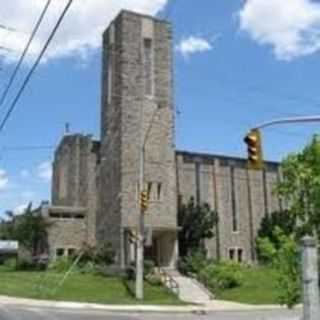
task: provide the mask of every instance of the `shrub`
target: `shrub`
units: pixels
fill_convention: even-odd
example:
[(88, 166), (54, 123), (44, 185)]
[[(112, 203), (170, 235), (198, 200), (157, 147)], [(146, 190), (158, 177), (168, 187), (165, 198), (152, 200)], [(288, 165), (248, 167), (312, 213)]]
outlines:
[(281, 305), (285, 305), (290, 309), (294, 307), (301, 299), (301, 286), (301, 268), (299, 256), (299, 247), (296, 241), (293, 236), (288, 236), (281, 232), (281, 230), (277, 230), (274, 232), (278, 232), (279, 242), (282, 244), (274, 260), (274, 265), (278, 272), (277, 286), (278, 288), (278, 299)]
[(212, 263), (208, 265), (200, 272), (199, 277), (200, 281), (202, 281), (209, 289), (214, 290), (218, 290), (229, 289), (240, 286), (242, 282), (243, 278), (242, 268), (239, 264), (231, 262), (221, 262), (219, 263)]
[(73, 263), (74, 262), (70, 259), (66, 257), (60, 257), (50, 263), (48, 267), (49, 270), (61, 273), (68, 271), (71, 267)]
[(109, 243), (107, 243), (98, 248), (96, 255), (96, 262), (100, 264), (110, 265), (114, 263), (115, 261), (115, 252), (113, 249), (111, 244)]
[(185, 258), (179, 260), (178, 265), (179, 271), (183, 274), (187, 274), (185, 275), (192, 274), (198, 274), (207, 266), (209, 262), (206, 258), (205, 252), (201, 251), (196, 251), (191, 254), (191, 255), (184, 257)]
[(81, 265), (80, 269), (79, 270), (81, 273), (86, 274), (94, 274), (98, 273), (98, 271), (95, 264), (93, 262), (89, 261), (86, 263)]
[(79, 264), (81, 266), (85, 265), (89, 262), (91, 262), (97, 265), (103, 266), (110, 265), (114, 263), (115, 253), (110, 244), (106, 243), (98, 248), (96, 247), (86, 246), (83, 250), (83, 251)]
[(37, 264), (27, 259), (18, 259), (16, 265), (16, 270), (21, 271), (32, 271), (37, 270)]
[(273, 242), (267, 237), (258, 237), (256, 240), (256, 244), (259, 260), (261, 263), (269, 265), (272, 264), (276, 256), (277, 252), (277, 250)]
[(4, 267), (5, 267), (10, 270), (15, 270), (17, 267), (17, 258), (13, 257), (7, 259), (5, 259), (3, 263)]
[(148, 276), (149, 275), (154, 271), (155, 265), (154, 261), (150, 260), (145, 260), (144, 263), (144, 277)]
[[(155, 267), (155, 265), (154, 261), (150, 260), (145, 260), (144, 263), (144, 278), (145, 278), (152, 274), (153, 271)], [(132, 262), (129, 267), (126, 268), (126, 273), (128, 281), (129, 280), (134, 280), (136, 276), (136, 266), (135, 262)]]
[(273, 266), (278, 271), (277, 278), (277, 286), (278, 300), (281, 305), (285, 305), (289, 308), (293, 308), (301, 299), (301, 269), (299, 255), (299, 247), (295, 238), (294, 235), (288, 235), (279, 227), (275, 227), (272, 235), (275, 240), (273, 242), (268, 238), (258, 238), (257, 242), (260, 252), (262, 258)]

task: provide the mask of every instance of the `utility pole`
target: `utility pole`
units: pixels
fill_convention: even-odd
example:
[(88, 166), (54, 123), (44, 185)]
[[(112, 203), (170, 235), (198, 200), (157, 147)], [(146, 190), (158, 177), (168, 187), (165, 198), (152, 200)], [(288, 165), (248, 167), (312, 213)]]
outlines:
[(140, 109), (140, 144), (139, 167), (139, 198), (138, 196), (139, 209), (137, 225), (136, 257), (136, 299), (140, 300), (144, 300), (144, 213), (141, 206), (140, 201), (140, 196), (144, 189), (144, 163), (145, 159), (144, 140), (143, 120), (144, 118), (144, 92), (145, 84), (143, 62), (143, 44), (141, 39), (140, 44), (139, 52), (140, 58), (140, 74), (141, 78)]
[(318, 320), (320, 316), (319, 297), (319, 283), (318, 270), (317, 243), (314, 237), (307, 236), (302, 239), (302, 269), (303, 295), (303, 320)]

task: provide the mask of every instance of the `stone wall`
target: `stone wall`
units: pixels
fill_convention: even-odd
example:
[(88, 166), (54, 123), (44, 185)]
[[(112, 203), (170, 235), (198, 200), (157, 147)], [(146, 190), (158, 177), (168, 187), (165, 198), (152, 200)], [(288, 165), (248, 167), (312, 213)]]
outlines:
[(266, 171), (251, 171), (246, 168), (246, 160), (229, 157), (183, 152), (178, 151), (177, 154), (178, 192), (183, 203), (188, 202), (191, 196), (199, 203), (205, 202), (210, 204), (211, 208), (217, 211), (219, 218), (219, 222), (215, 231), (216, 236), (206, 243), (209, 257), (216, 258), (229, 259), (233, 254), (234, 260), (255, 261), (255, 240), (262, 218), (266, 215), (280, 209), (280, 203), (278, 198), (272, 194), (272, 190), (279, 177), (278, 163), (266, 163)]
[(92, 136), (85, 136), (78, 134), (74, 135), (68, 135), (63, 138), (55, 153), (53, 168), (52, 197), (52, 206), (77, 207), (82, 207), (86, 208), (86, 221), (87, 229), (85, 237), (86, 243), (95, 244), (96, 224), (97, 196), (96, 179), (97, 161), (98, 163), (100, 143), (93, 141)]
[(65, 250), (65, 256), (68, 249), (73, 249), (77, 252), (86, 243), (87, 225), (85, 219), (53, 219), (49, 219), (51, 225), (48, 233), (49, 253), (51, 258), (56, 258), (57, 249), (61, 249)]

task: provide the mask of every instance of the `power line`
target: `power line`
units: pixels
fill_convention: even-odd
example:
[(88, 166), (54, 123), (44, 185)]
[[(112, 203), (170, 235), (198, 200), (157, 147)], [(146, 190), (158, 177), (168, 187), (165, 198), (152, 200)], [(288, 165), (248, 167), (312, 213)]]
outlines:
[(45, 53), (49, 46), (58, 29), (62, 22), (70, 7), (73, 2), (73, 0), (69, 0), (52, 31), (49, 37), (41, 51), (37, 59), (29, 72), (22, 85), (18, 93), (12, 103), (2, 122), (0, 126), (0, 133), (4, 128), (7, 122), (15, 108), (19, 100), (27, 85), (36, 69)]
[(39, 18), (34, 28), (28, 41), (16, 66), (4, 91), (1, 97), (0, 102), (0, 106), (2, 106), (14, 81), (23, 62), (25, 57), (36, 34), (37, 33), (46, 13), (50, 5), (51, 1), (52, 0), (47, 0), (46, 4), (42, 12), (41, 13)]
[(15, 32), (17, 31), (13, 28), (6, 26), (2, 24), (0, 24), (0, 29), (2, 29), (8, 31)]

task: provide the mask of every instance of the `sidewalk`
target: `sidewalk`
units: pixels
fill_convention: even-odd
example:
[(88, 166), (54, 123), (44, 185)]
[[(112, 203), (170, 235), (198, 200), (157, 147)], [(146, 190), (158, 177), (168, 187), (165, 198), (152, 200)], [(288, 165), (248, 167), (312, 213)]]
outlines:
[(204, 305), (169, 306), (145, 305), (107, 305), (87, 303), (69, 302), (64, 302), (41, 300), (36, 300), (20, 298), (16, 298), (4, 296), (0, 296), (0, 305), (6, 305), (26, 307), (39, 307), (46, 308), (69, 309), (101, 310), (103, 311), (118, 312), (143, 312), (176, 313), (191, 313), (217, 311), (252, 311), (285, 309), (277, 305), (249, 305), (217, 300), (213, 300)]

